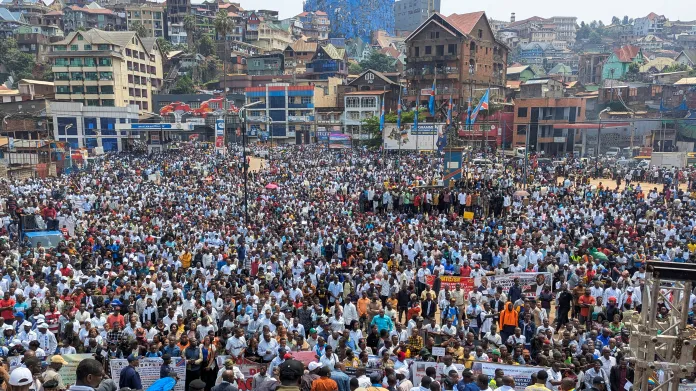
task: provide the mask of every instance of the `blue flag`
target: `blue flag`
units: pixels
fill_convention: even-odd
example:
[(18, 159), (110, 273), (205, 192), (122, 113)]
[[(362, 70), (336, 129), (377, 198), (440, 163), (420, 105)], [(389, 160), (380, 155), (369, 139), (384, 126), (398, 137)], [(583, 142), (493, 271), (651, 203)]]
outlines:
[(478, 114), (480, 110), (488, 110), (489, 106), (489, 90), (486, 90), (475, 109), (470, 114), (470, 124), (472, 125), (474, 124)]
[(450, 94), (450, 96), (448, 106), (446, 125), (451, 125), (452, 121), (452, 98)]
[(384, 104), (385, 98), (383, 94), (382, 99), (381, 109), (380, 116), (380, 132), (383, 132), (385, 120), (385, 106)]
[(414, 131), (411, 133), (416, 134), (417, 134), (418, 130), (419, 110), (417, 102), (416, 101), (416, 105), (414, 117)]
[(435, 96), (437, 92), (436, 91), (436, 68), (434, 68), (434, 77), (431, 91), (429, 101), (429, 111), (432, 116), (436, 115), (435, 114)]
[(401, 96), (399, 95), (397, 110), (397, 129), (400, 133), (401, 129), (401, 117), (402, 107), (401, 100)]

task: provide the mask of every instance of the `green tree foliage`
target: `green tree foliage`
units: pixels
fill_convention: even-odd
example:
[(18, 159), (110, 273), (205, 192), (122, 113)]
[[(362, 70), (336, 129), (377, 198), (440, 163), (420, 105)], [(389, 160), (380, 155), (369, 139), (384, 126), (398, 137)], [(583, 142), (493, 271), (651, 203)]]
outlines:
[(156, 41), (158, 46), (164, 55), (168, 55), (173, 49), (171, 42), (167, 40), (162, 37), (158, 37)]
[(394, 60), (393, 58), (384, 54), (380, 53), (374, 50), (370, 55), (360, 63), (360, 67), (364, 70), (371, 69), (380, 72), (392, 72), (396, 71), (396, 70), (393, 64)]
[(629, 23), (629, 17), (626, 15), (625, 15), (622, 20), (622, 24), (624, 25), (628, 25)]
[(195, 93), (195, 87), (193, 82), (191, 78), (187, 75), (177, 79), (177, 81), (174, 87), (169, 93), (176, 94), (191, 94)]
[(350, 63), (349, 68), (348, 67), (349, 74), (356, 75), (357, 75), (363, 72), (363, 70), (361, 66), (357, 63)]
[(188, 47), (190, 52), (194, 52), (195, 48), (194, 33), (196, 29), (196, 20), (194, 15), (189, 15), (184, 16), (183, 23), (183, 27), (187, 34), (187, 39)]
[(662, 72), (673, 72), (686, 71), (690, 71), (690, 69), (687, 65), (681, 64), (673, 64), (663, 69)]
[(13, 77), (16, 82), (24, 78), (31, 78), (36, 64), (34, 56), (20, 51), (17, 46), (16, 40), (12, 38), (7, 38), (0, 41), (0, 65), (4, 66), (9, 74)]
[(198, 45), (198, 53), (206, 57), (213, 55), (215, 52), (215, 46), (212, 40), (208, 35), (205, 35), (199, 40)]
[(149, 30), (139, 21), (133, 21), (135, 22), (131, 23), (130, 30), (136, 32), (140, 38), (144, 38), (149, 36)]
[(589, 42), (593, 44), (600, 44), (602, 41), (601, 35), (596, 31), (592, 31), (589, 37)]
[(613, 15), (612, 20), (611, 24), (614, 25), (618, 25), (622, 22), (620, 20), (617, 16), (614, 16)]

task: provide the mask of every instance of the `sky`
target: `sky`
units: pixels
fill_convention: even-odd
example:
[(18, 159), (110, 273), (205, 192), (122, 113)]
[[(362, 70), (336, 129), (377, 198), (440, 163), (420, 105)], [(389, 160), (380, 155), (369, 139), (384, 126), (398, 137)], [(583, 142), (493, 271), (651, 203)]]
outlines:
[[(453, 13), (464, 13), (484, 10), (491, 17), (500, 20), (509, 20), (511, 12), (515, 12), (518, 21), (532, 16), (548, 17), (553, 16), (578, 16), (578, 22), (583, 21), (601, 20), (606, 24), (610, 24), (612, 16), (622, 17), (627, 14), (631, 19), (644, 16), (651, 12), (663, 14), (670, 20), (696, 20), (696, 8), (691, 0), (622, 0), (608, 1), (604, 0), (558, 1), (545, 1), (493, 0), (482, 2), (466, 0), (441, 0), (441, 12), (446, 15)], [(267, 9), (278, 10), (280, 19), (294, 16), (302, 12), (302, 0), (241, 0), (241, 6), (246, 9)]]

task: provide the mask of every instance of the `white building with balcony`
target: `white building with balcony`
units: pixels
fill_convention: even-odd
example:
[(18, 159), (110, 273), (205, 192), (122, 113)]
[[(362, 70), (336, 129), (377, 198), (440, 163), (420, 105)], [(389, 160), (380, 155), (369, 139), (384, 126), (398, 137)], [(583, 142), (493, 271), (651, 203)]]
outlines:
[(387, 91), (371, 90), (373, 91), (356, 91), (346, 93), (344, 97), (344, 133), (352, 135), (353, 139), (367, 140), (373, 136), (363, 130), (363, 120), (367, 119), (374, 116), (379, 116), (381, 110), (382, 102)]

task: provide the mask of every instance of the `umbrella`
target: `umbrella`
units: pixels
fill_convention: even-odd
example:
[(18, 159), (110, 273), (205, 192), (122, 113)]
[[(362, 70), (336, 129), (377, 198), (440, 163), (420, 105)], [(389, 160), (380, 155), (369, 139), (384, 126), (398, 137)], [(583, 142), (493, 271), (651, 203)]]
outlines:
[(531, 194), (524, 190), (519, 190), (514, 193), (514, 196), (522, 197), (526, 197), (530, 195)]
[(266, 190), (267, 189), (273, 190), (278, 188), (278, 185), (273, 183), (270, 183), (265, 186)]
[(171, 391), (174, 387), (176, 383), (176, 379), (172, 377), (164, 377), (154, 382), (151, 386), (147, 388), (147, 391)]
[(111, 304), (109, 305), (114, 306), (122, 306), (123, 304), (120, 300), (116, 299), (115, 299), (109, 303)]

